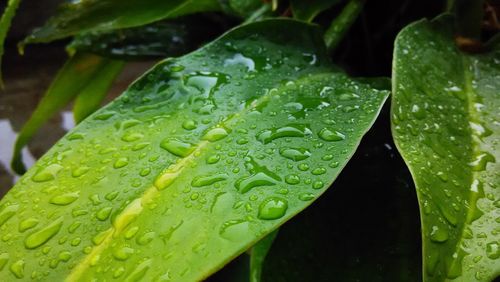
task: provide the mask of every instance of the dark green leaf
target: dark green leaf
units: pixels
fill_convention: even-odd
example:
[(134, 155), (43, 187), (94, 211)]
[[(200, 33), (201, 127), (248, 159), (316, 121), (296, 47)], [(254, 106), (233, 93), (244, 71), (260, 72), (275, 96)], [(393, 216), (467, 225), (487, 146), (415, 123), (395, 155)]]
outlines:
[(500, 54), (498, 46), (490, 53), (478, 55), (469, 55), (459, 52), (454, 44), (453, 17), (443, 16), (431, 22), (423, 20), (408, 26), (398, 35), (394, 56), (394, 70), (392, 116), (392, 124), (394, 137), (400, 151), (411, 171), (416, 185), (421, 209), (425, 274), (425, 281), (441, 281), (458, 278), (462, 281), (490, 281), (500, 274), (499, 259), (500, 254), (498, 204), (499, 165), (500, 151), (498, 147), (500, 135), (500, 124), (498, 120), (500, 77)]
[(42, 27), (37, 29), (29, 36), (24, 41), (25, 44), (29, 43), (46, 42), (78, 34), (82, 32), (97, 31), (106, 31), (143, 25), (164, 19), (177, 17), (198, 12), (215, 11), (219, 9), (219, 5), (217, 0), (200, 0), (196, 1), (190, 0), (129, 0), (125, 1), (117, 0), (81, 0), (83, 1), (69, 2), (62, 5), (57, 14), (53, 17)]
[[(375, 89), (336, 70), (330, 63), (317, 27), (286, 19), (257, 22), (237, 28), (199, 50), (178, 59), (169, 59), (160, 63), (133, 84), (121, 97), (83, 121), (42, 158), (1, 201), (2, 234), (11, 234), (9, 239), (0, 242), (0, 249), (8, 259), (7, 267), (0, 273), (11, 280), (15, 275), (38, 278), (78, 280), (101, 279), (170, 279), (176, 281), (192, 281), (204, 279), (306, 207), (323, 193), (351, 157), (365, 132), (369, 130), (389, 92)], [(18, 271), (22, 263), (24, 271)]]
[[(95, 90), (104, 91), (105, 84), (110, 83), (95, 77), (102, 69), (111, 66), (112, 70), (117, 63), (94, 55), (78, 53), (68, 60), (58, 73), (30, 118), (22, 128), (17, 138), (15, 145), (12, 162), (12, 166), (13, 170), (21, 174), (25, 172), (25, 167), (22, 160), (21, 150), (26, 145), (41, 126), (57, 112), (63, 108), (79, 94), (83, 91), (93, 91)], [(77, 110), (79, 117), (84, 115), (83, 106), (76, 106), (82, 110)], [(89, 85), (90, 82), (98, 82), (100, 85)], [(110, 70), (105, 69), (106, 73)]]
[(76, 37), (67, 49), (89, 52), (106, 57), (129, 59), (141, 59), (149, 57), (169, 57), (182, 55), (197, 48), (203, 43), (208, 40), (215, 37), (219, 32), (217, 25), (213, 22), (205, 20), (198, 20), (199, 16), (173, 21), (162, 21), (138, 27), (101, 32), (95, 32), (83, 34)]
[(3, 88), (2, 69), (1, 67), (2, 63), (2, 59), (4, 51), (4, 42), (6, 38), (11, 22), (19, 5), (21, 1), (22, 0), (8, 0), (7, 4), (3, 13), (0, 19), (0, 88)]
[(261, 281), (262, 270), (264, 265), (265, 259), (278, 233), (278, 229), (277, 229), (265, 237), (253, 246), (251, 250), (250, 259), (250, 282), (257, 282)]
[(265, 3), (261, 0), (219, 0), (221, 7), (226, 14), (233, 15), (245, 19), (252, 16), (255, 12), (260, 10), (264, 7), (270, 7), (270, 4)]
[(115, 60), (107, 60), (96, 70), (93, 76), (80, 91), (74, 103), (73, 109), (74, 119), (77, 124), (101, 107), (101, 103), (107, 95), (108, 91), (115, 79), (121, 72), (126, 62)]
[(343, 1), (341, 0), (290, 0), (291, 7), (294, 18), (310, 22), (313, 21), (316, 16), (323, 11)]

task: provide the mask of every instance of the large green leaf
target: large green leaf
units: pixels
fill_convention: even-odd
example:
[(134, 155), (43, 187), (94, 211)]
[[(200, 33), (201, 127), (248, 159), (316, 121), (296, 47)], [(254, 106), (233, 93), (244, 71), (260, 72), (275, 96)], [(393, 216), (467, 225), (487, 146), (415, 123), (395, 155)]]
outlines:
[[(30, 118), (22, 128), (16, 140), (12, 161), (12, 167), (15, 172), (22, 174), (26, 170), (22, 160), (22, 156), (21, 152), (23, 148), (31, 139), (42, 125), (70, 102), (78, 95), (82, 93), (83, 97), (79, 101), (76, 106), (77, 120), (84, 117), (88, 114), (89, 110), (95, 109), (96, 99), (106, 93), (110, 83), (112, 82), (117, 73), (121, 68), (122, 62), (84, 53), (77, 53), (66, 62), (52, 82)], [(95, 95), (92, 99), (92, 101), (88, 99), (88, 95)]]
[(121, 97), (82, 122), (43, 157), (0, 202), (1, 233), (5, 240), (0, 242), (5, 269), (0, 274), (6, 279), (31, 276), (52, 280), (65, 277), (69, 280), (108, 279), (169, 279), (177, 281), (191, 281), (205, 278), (306, 207), (326, 189), (344, 166), (375, 119), (388, 93), (337, 71), (330, 63), (317, 28), (300, 22), (283, 19), (258, 22), (237, 28), (199, 50), (178, 59), (169, 59), (160, 63), (133, 84)]
[(183, 55), (198, 48), (201, 44), (209, 40), (222, 33), (221, 29), (212, 21), (205, 19), (200, 19), (200, 16), (192, 16), (177, 20), (161, 21), (142, 26), (109, 31), (84, 33), (77, 36), (68, 47), (69, 50), (74, 50), (93, 53), (101, 56), (108, 57), (130, 59), (141, 59), (153, 57), (169, 57)]
[(500, 52), (498, 47), (489, 53), (477, 55), (469, 55), (459, 52), (453, 42), (453, 19), (447, 15), (432, 21), (422, 20), (404, 29), (397, 38), (394, 59), (392, 119), (393, 132), (396, 143), (411, 171), (416, 184), (421, 210), (425, 275), (427, 281), (441, 281), (458, 277), (462, 281), (488, 281), (500, 274), (499, 199), (498, 186), (500, 182), (499, 149), (500, 127), (498, 112), (500, 105), (499, 93), (500, 85)]
[(217, 0), (199, 0), (195, 1), (191, 0), (129, 0), (125, 1), (117, 0), (82, 0), (78, 1), (67, 2), (62, 5), (55, 16), (50, 19), (44, 26), (33, 31), (33, 33), (25, 39), (24, 43), (46, 42), (74, 35), (81, 32), (92, 31), (104, 31), (123, 28), (138, 26), (154, 22), (162, 19), (173, 18), (192, 13), (208, 11), (215, 11), (220, 8)]
[(3, 87), (2, 71), (1, 67), (2, 63), (2, 59), (4, 51), (4, 42), (6, 38), (10, 25), (18, 7), (21, 1), (22, 0), (9, 0), (7, 3), (3, 13), (1, 17), (0, 18), (0, 87)]

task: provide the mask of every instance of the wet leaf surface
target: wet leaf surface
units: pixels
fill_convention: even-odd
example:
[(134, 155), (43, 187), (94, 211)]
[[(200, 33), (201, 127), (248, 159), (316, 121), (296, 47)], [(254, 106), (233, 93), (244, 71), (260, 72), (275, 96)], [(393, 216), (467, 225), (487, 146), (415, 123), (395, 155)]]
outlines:
[(202, 49), (177, 59), (169, 59), (160, 63), (133, 84), (121, 97), (83, 121), (42, 158), (0, 202), (1, 257), (4, 265), (0, 273), (6, 279), (29, 277), (48, 279), (65, 277), (70, 280), (89, 279), (171, 279), (177, 281), (201, 280), (211, 274), (303, 209), (324, 192), (352, 155), (364, 134), (370, 128), (389, 92), (374, 87), (379, 84), (350, 78), (332, 66), (322, 46), (322, 37), (317, 27), (285, 19), (264, 21), (236, 28)]
[(441, 281), (458, 278), (462, 281), (490, 281), (500, 274), (499, 224), (500, 220), (498, 186), (500, 182), (499, 150), (500, 128), (498, 110), (500, 106), (498, 97), (500, 86), (500, 54), (498, 46), (489, 53), (477, 55), (467, 55), (458, 51), (453, 42), (453, 19), (448, 16), (443, 16), (431, 22), (424, 20), (413, 24), (403, 30), (397, 38), (394, 59), (392, 119), (393, 135), (400, 151), (411, 171), (416, 185), (419, 199), (422, 222), (425, 281)]

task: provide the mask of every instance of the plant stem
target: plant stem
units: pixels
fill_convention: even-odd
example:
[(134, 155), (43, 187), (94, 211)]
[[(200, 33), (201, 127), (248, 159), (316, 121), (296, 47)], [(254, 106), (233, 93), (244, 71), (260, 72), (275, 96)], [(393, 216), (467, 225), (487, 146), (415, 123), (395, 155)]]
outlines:
[(363, 7), (365, 0), (350, 0), (346, 5), (341, 12), (332, 22), (330, 26), (325, 33), (324, 38), (327, 47), (329, 51), (333, 51), (354, 22), (361, 11)]

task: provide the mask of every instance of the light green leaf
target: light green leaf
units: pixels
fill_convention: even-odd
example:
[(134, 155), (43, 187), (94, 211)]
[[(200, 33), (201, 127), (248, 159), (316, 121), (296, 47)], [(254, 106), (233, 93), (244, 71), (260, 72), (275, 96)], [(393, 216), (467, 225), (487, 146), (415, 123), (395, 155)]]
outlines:
[(203, 43), (222, 33), (220, 28), (212, 21), (207, 20), (197, 15), (176, 20), (162, 21), (142, 26), (109, 31), (84, 33), (77, 36), (75, 38), (68, 47), (70, 51), (74, 50), (93, 53), (105, 57), (109, 57), (123, 59), (141, 59), (155, 57), (169, 57), (183, 55), (198, 48)]
[[(83, 121), (42, 158), (0, 202), (1, 233), (12, 235), (0, 243), (0, 249), (9, 260), (1, 275), (7, 279), (23, 274), (48, 279), (88, 280), (94, 277), (100, 279), (170, 279), (174, 281), (202, 280), (244, 251), (303, 209), (323, 193), (351, 157), (365, 132), (369, 130), (389, 92), (375, 89), (368, 84), (349, 78), (331, 65), (317, 27), (285, 19), (258, 22), (236, 28), (199, 50), (177, 59), (169, 59), (160, 63), (133, 84), (121, 97)], [(21, 263), (24, 271), (17, 271)]]
[(277, 235), (279, 230), (277, 229), (272, 232), (257, 243), (252, 247), (250, 255), (250, 282), (257, 282), (261, 281), (261, 277), (262, 273), (263, 265), (265, 263), (265, 259)]
[(164, 19), (177, 17), (198, 12), (216, 11), (220, 8), (217, 0), (146, 0), (127, 0), (126, 2), (119, 0), (83, 0), (81, 1), (67, 2), (61, 6), (57, 14), (53, 17), (43, 26), (33, 31), (33, 33), (25, 39), (24, 44), (43, 42), (47, 42), (78, 34), (78, 33), (92, 31), (106, 31), (143, 25)]
[(2, 15), (0, 19), (0, 88), (3, 88), (2, 70), (1, 65), (2, 67), (2, 59), (4, 51), (4, 44), (10, 25), (12, 20), (21, 1), (22, 0), (8, 0), (7, 4)]
[(499, 200), (498, 185), (500, 181), (499, 149), (500, 125), (498, 118), (500, 79), (500, 52), (498, 46), (488, 54), (470, 55), (459, 52), (454, 44), (453, 17), (443, 16), (431, 22), (423, 20), (408, 26), (398, 35), (394, 56), (392, 119), (393, 134), (397, 145), (412, 173), (417, 189), (421, 212), (424, 260), (426, 281), (440, 281), (457, 278), (461, 281), (490, 281), (500, 274), (499, 223)]
[[(12, 162), (12, 166), (13, 170), (21, 174), (26, 170), (22, 160), (21, 150), (30, 140), (40, 127), (56, 113), (64, 107), (80, 93), (92, 91), (105, 91), (107, 83), (105, 79), (111, 79), (115, 76), (110, 76), (120, 63), (93, 55), (78, 53), (68, 60), (58, 73), (34, 111), (30, 118), (22, 128), (17, 138), (15, 145)], [(83, 100), (77, 107), (77, 116), (82, 117), (89, 110), (84, 110)], [(106, 76), (101, 78), (95, 77), (102, 74)], [(87, 98), (89, 94), (83, 94)], [(97, 85), (90, 85), (91, 82)]]
[(290, 0), (291, 7), (294, 18), (302, 20), (309, 22), (312, 22), (317, 15), (323, 11), (330, 8), (339, 3), (343, 0)]
[(113, 60), (106, 60), (95, 72), (93, 76), (80, 91), (74, 103), (73, 109), (74, 119), (77, 124), (101, 107), (101, 103), (107, 95), (108, 91), (115, 79), (121, 72), (125, 64), (125, 61)]

